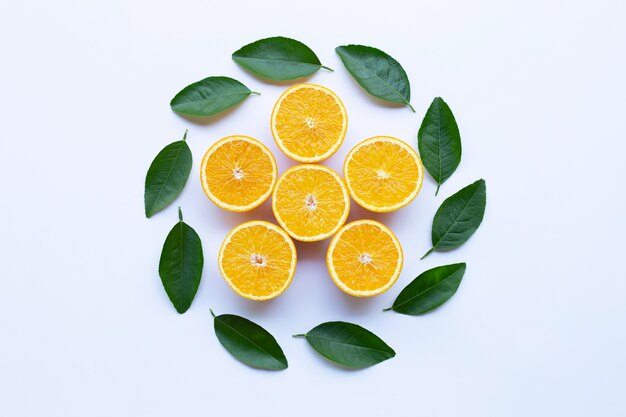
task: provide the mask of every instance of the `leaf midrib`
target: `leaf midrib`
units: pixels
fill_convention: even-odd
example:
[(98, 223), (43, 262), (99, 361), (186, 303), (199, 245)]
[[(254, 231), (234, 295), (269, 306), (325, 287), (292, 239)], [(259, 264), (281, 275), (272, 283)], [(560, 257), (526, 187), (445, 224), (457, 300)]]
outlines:
[(254, 346), (267, 355), (278, 362), (282, 365), (284, 365), (284, 363), (278, 358), (272, 354), (268, 352), (252, 340), (222, 320), (220, 320), (220, 323), (242, 337), (249, 342)]
[[(209, 101), (217, 97), (230, 97), (232, 96), (243, 95), (247, 96), (253, 93), (251, 91), (238, 93), (226, 94), (216, 93), (212, 88), (211, 91), (214, 95), (213, 97), (209, 98), (202, 98), (198, 100), (191, 99), (187, 98), (187, 101), (183, 101), (182, 103), (177, 103), (172, 106), (176, 106), (183, 105), (185, 104), (192, 103), (204, 102)], [(209, 88), (211, 87), (206, 87)]]
[(433, 248), (437, 248), (439, 243), (442, 241), (453, 227), (464, 212), (467, 207), (472, 201), (475, 195), (479, 188), (478, 186), (474, 191), (471, 196), (468, 200), (463, 208), (456, 217), (452, 224), (447, 228), (445, 232), (437, 242), (433, 244)]
[(307, 62), (301, 61), (297, 61), (286, 59), (275, 59), (251, 57), (239, 56), (233, 56), (239, 59), (253, 60), (264, 61), (274, 61), (283, 63), (285, 62), (303, 64), (319, 67), (321, 68), (321, 64)]
[(381, 350), (358, 345), (352, 344), (345, 342), (340, 342), (334, 339), (332, 339), (324, 337), (316, 336), (312, 336), (306, 335), (307, 338), (321, 340), (344, 346), (348, 346), (381, 353), (390, 354), (391, 354), (391, 352), (386, 350)]
[(439, 170), (438, 183), (440, 186), (442, 183), (442, 168), (441, 145), (441, 107), (439, 101), (437, 101), (437, 108), (438, 130), (438, 166)]
[(381, 81), (397, 94), (402, 100), (405, 104), (409, 105), (410, 104), (398, 90), (392, 86), (385, 80), (382, 78), (368, 67), (362, 64), (354, 58), (351, 56), (349, 57), (356, 63), (367, 70), (369, 72), (373, 74), (377, 78)]

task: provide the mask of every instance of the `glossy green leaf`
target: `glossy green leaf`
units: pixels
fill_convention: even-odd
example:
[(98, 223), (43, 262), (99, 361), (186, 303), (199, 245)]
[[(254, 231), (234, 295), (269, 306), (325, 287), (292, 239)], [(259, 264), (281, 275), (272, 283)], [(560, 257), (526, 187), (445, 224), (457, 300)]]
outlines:
[(372, 47), (360, 45), (347, 45), (337, 47), (336, 51), (348, 71), (357, 82), (371, 95), (385, 101), (406, 105), (415, 112), (410, 103), (410, 84), (406, 73), (400, 64), (393, 58), (381, 50)]
[(170, 231), (165, 241), (162, 251), (159, 266), (159, 274), (166, 292), (177, 311), (181, 314), (187, 311), (194, 298), (200, 283), (204, 261), (201, 242), (200, 238), (193, 228), (183, 222), (182, 212), (179, 207), (179, 221)]
[(209, 116), (214, 115), (238, 104), (251, 94), (260, 94), (253, 92), (240, 82), (232, 78), (220, 76), (209, 77), (194, 83), (186, 87), (182, 90), (172, 99), (170, 104), (172, 109), (178, 113), (191, 116)]
[(391, 307), (383, 311), (393, 310), (399, 313), (410, 315), (419, 315), (432, 310), (446, 302), (451, 297), (455, 294), (465, 273), (466, 267), (465, 263), (454, 264), (441, 266), (425, 271), (416, 278), (402, 290)]
[(214, 329), (217, 337), (220, 342), (235, 358), (248, 365), (257, 368), (273, 370), (282, 370), (288, 368), (288, 362), (281, 348), (273, 336), (263, 328), (257, 324), (245, 318), (236, 315), (226, 314), (215, 316), (211, 310), (214, 318)]
[(186, 142), (187, 131), (182, 140), (168, 145), (158, 153), (148, 170), (145, 182), (144, 200), (145, 212), (146, 217), (150, 217), (170, 204), (180, 193), (186, 184), (192, 165), (192, 154)]
[(443, 250), (456, 248), (468, 240), (478, 228), (483, 219), (486, 203), (486, 186), (485, 181), (481, 179), (462, 189), (445, 200), (441, 205), (434, 216), (431, 237), (433, 246), (422, 258), (422, 259), (435, 250)]
[(296, 40), (284, 37), (271, 37), (248, 44), (232, 54), (233, 60), (243, 67), (260, 77), (272, 80), (291, 80), (309, 76), (322, 68), (332, 71), (330, 68), (323, 66), (314, 52), (306, 45)]
[(338, 321), (322, 323), (307, 333), (293, 336), (303, 336), (316, 351), (329, 360), (349, 368), (363, 368), (371, 366), (396, 356), (394, 350), (390, 347), (380, 338), (368, 330), (355, 324)]
[(423, 164), (433, 178), (437, 183), (437, 188), (436, 195), (438, 194), (440, 186), (454, 173), (461, 161), (462, 150), (460, 134), (455, 118), (451, 110), (445, 101), (441, 97), (436, 97), (431, 104), (424, 118), (418, 133), (418, 146)]

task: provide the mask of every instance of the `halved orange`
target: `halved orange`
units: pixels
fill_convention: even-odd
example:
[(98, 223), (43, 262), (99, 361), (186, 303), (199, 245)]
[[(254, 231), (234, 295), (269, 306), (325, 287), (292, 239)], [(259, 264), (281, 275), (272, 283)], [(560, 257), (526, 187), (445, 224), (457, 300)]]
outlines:
[(316, 84), (299, 84), (289, 88), (280, 96), (273, 109), (270, 122), (272, 134), (279, 148), (289, 157), (297, 161), (309, 163), (322, 161), (335, 153), (342, 143), (345, 137), (347, 129), (347, 115), (344, 105), (336, 94), (327, 88)]
[(336, 233), (346, 220), (349, 213), (350, 205), (348, 192), (341, 178), (331, 169), (320, 165), (304, 164), (290, 168), (279, 178), (272, 197), (272, 209), (279, 224), (294, 238), (301, 241), (317, 241), (322, 240)]
[(350, 150), (344, 162), (344, 177), (351, 196), (362, 207), (375, 212), (389, 212), (394, 211), (406, 205), (415, 199), (421, 188), (423, 180), (423, 168), (421, 160), (415, 151), (406, 143), (396, 138), (384, 136), (378, 136), (363, 141)]
[(400, 274), (403, 264), (403, 252), (400, 244), (393, 232), (381, 223), (371, 220), (358, 220), (345, 225), (332, 239), (327, 252), (327, 264), (330, 275), (337, 286), (346, 293), (359, 297), (368, 297), (383, 293), (395, 283)]
[(221, 274), (230, 287), (237, 293), (246, 298), (254, 300), (265, 300), (273, 298), (283, 293), (290, 284), (294, 276), (297, 258), (295, 246), (290, 237), (279, 227), (271, 223), (263, 221), (249, 221), (234, 228), (226, 237), (222, 244), (219, 252), (218, 263)]
[(263, 203), (271, 194), (277, 178), (277, 165), (274, 157), (268, 148), (259, 141), (247, 136), (236, 135), (222, 138), (210, 147), (202, 159), (200, 174), (202, 187), (205, 193), (210, 200), (220, 207), (230, 211), (239, 212), (249, 211)]

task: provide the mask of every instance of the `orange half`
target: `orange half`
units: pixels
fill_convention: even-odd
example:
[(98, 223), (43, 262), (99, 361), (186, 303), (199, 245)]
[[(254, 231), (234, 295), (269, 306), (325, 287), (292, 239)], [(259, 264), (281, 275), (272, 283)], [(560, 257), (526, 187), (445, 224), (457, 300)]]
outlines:
[(347, 129), (347, 115), (344, 105), (336, 94), (326, 87), (314, 84), (300, 84), (287, 89), (279, 98), (272, 111), (270, 125), (273, 136), (280, 149), (289, 157), (300, 162), (310, 163), (322, 161), (336, 152), (344, 140)]
[(359, 297), (367, 297), (377, 295), (387, 291), (397, 280), (403, 267), (403, 252), (400, 244), (393, 232), (381, 223), (371, 220), (358, 220), (345, 225), (332, 239), (327, 252), (327, 264), (329, 273), (336, 285), (345, 292), (351, 295)]
[(295, 239), (302, 241), (319, 241), (331, 236), (343, 225), (349, 214), (350, 205), (348, 192), (341, 178), (332, 169), (319, 165), (306, 164), (293, 167), (284, 172), (279, 179), (274, 191), (272, 201), (272, 209), (279, 224)]
[(243, 297), (254, 300), (267, 300), (282, 294), (290, 284), (295, 273), (297, 257), (294, 243), (284, 231), (274, 224), (263, 221), (250, 221), (237, 226), (227, 235), (220, 248), (218, 260), (219, 269), (224, 279), (235, 292)]
[(366, 140), (356, 145), (347, 155), (344, 164), (344, 177), (351, 196), (362, 207), (375, 212), (389, 212), (397, 210), (413, 201), (421, 189), (423, 178), (423, 168), (421, 160), (415, 151), (406, 143), (393, 137), (377, 136)]
[(202, 160), (200, 173), (202, 188), (209, 199), (220, 207), (229, 211), (240, 212), (249, 211), (263, 203), (271, 194), (277, 178), (277, 166), (274, 157), (268, 148), (259, 141), (250, 137), (237, 135), (223, 138), (218, 141), (208, 149)]

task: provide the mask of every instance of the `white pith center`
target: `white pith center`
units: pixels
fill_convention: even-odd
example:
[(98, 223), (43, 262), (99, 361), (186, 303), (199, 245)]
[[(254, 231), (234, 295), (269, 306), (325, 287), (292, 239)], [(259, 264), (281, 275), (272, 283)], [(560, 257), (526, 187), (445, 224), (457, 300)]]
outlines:
[(372, 257), (368, 253), (364, 253), (359, 256), (359, 260), (362, 264), (367, 265), (372, 263)]
[(259, 267), (263, 267), (267, 264), (266, 259), (263, 255), (257, 254), (252, 254), (250, 258), (251, 264), (254, 266)]
[(308, 195), (305, 199), (305, 203), (307, 208), (309, 211), (313, 211), (316, 210), (317, 205), (315, 197), (312, 195)]
[(316, 126), (316, 124), (315, 120), (311, 117), (307, 117), (306, 119), (305, 117), (305, 122), (308, 128), (311, 129), (315, 128)]
[(376, 169), (377, 177), (379, 180), (383, 179), (387, 179), (390, 177), (389, 173), (384, 170), (380, 169), (378, 169), (377, 171)]
[(238, 167), (237, 166), (234, 170), (233, 168), (233, 175), (236, 180), (239, 180), (243, 178), (244, 177), (244, 173), (242, 169)]

